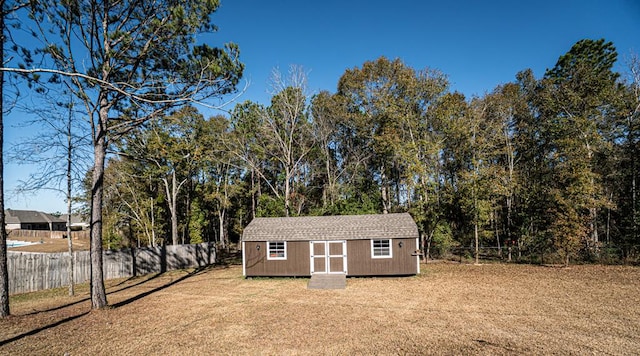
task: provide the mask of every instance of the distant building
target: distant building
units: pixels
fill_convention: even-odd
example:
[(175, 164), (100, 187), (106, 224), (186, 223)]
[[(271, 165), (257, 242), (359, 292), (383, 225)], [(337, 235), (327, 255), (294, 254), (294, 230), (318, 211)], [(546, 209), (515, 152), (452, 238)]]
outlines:
[[(88, 229), (90, 225), (86, 219), (80, 214), (71, 214), (71, 230), (74, 231), (86, 230)], [(60, 216), (60, 219), (64, 220), (66, 225), (68, 214), (64, 214)]]
[(6, 209), (5, 214), (6, 230), (15, 230), (19, 229), (26, 230), (37, 230), (60, 231), (66, 231), (66, 220), (53, 216), (53, 215), (42, 212), (30, 210), (20, 210)]

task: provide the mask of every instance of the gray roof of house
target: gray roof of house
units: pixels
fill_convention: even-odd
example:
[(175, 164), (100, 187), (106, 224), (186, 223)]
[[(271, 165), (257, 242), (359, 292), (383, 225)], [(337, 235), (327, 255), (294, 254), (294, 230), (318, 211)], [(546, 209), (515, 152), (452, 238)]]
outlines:
[[(71, 225), (89, 225), (88, 221), (87, 220), (83, 215), (79, 214), (71, 214)], [(68, 214), (63, 214), (59, 217), (66, 222), (67, 220)]]
[(49, 214), (43, 212), (30, 210), (20, 210), (6, 209), (5, 212), (5, 221), (7, 224), (30, 223), (65, 223), (65, 221), (59, 218)]
[(400, 213), (396, 214), (357, 215), (339, 216), (324, 216), (265, 218), (256, 218), (244, 229), (242, 241), (289, 241), (296, 240), (300, 241), (317, 240), (349, 240), (383, 238), (418, 238), (418, 230), (414, 221), (408, 213)]

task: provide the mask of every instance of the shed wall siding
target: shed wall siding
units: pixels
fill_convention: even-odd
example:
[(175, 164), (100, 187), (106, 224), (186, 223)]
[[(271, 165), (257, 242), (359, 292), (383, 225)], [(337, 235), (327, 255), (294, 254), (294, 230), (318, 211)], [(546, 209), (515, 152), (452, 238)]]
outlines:
[[(245, 241), (245, 260), (246, 276), (310, 276), (310, 262), (309, 241), (290, 241), (286, 243), (287, 260), (267, 260), (267, 242)], [(259, 245), (259, 250), (255, 247)]]
[[(347, 249), (348, 276), (370, 276), (413, 275), (418, 273), (418, 262), (416, 257), (411, 254), (417, 249), (416, 240), (412, 238), (406, 239), (396, 238), (392, 240), (393, 258), (371, 258), (371, 240), (347, 240)], [(245, 265), (247, 277), (258, 276), (310, 276), (310, 254), (308, 241), (287, 241), (287, 260), (267, 260), (267, 242), (245, 241)], [(403, 242), (403, 247), (399, 247), (399, 242)], [(259, 244), (260, 250), (255, 249)]]
[[(417, 248), (415, 239), (404, 239), (396, 238), (392, 240), (392, 258), (371, 258), (371, 240), (351, 240), (347, 241), (348, 276), (373, 276), (396, 275), (412, 275), (416, 274), (418, 270), (417, 259), (412, 254)], [(399, 242), (403, 242), (403, 247), (399, 247)]]

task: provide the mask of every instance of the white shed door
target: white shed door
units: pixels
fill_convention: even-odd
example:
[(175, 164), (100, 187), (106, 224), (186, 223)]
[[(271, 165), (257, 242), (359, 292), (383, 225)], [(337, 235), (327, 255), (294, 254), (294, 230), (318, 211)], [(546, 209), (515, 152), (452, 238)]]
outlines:
[(311, 274), (347, 274), (347, 264), (346, 241), (310, 241), (310, 264)]

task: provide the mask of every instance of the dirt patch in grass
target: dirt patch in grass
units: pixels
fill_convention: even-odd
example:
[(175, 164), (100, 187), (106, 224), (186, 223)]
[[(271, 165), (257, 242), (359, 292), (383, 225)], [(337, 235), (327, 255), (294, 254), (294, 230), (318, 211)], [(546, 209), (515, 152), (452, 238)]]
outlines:
[(108, 282), (110, 308), (91, 312), (85, 285), (77, 297), (67, 297), (64, 289), (11, 297), (13, 317), (0, 321), (0, 354), (230, 354), (609, 354), (636, 354), (640, 347), (640, 268), (613, 266), (579, 266), (568, 268), (492, 264), (479, 266), (442, 263), (423, 266), (421, 276), (404, 278), (366, 278), (348, 279), (346, 290), (306, 290), (307, 279), (242, 279), (241, 267), (215, 268), (198, 271), (182, 271)]

